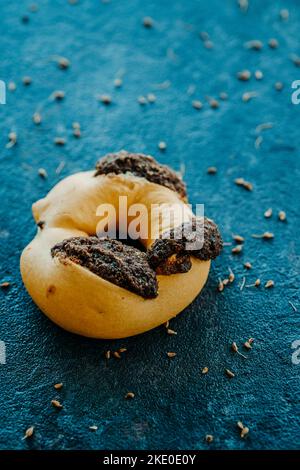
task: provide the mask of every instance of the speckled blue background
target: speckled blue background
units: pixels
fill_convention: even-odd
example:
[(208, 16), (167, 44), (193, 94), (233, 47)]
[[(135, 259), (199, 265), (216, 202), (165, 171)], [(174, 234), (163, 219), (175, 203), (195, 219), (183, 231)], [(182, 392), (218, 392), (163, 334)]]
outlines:
[[(298, 1), (250, 0), (248, 13), (242, 13), (236, 1), (156, 0), (112, 0), (108, 4), (97, 0), (80, 0), (76, 6), (64, 0), (37, 0), (38, 11), (32, 12), (28, 1), (2, 1), (0, 20), (0, 79), (17, 83), (17, 90), (7, 93), (7, 104), (0, 107), (0, 202), (0, 282), (10, 281), (11, 287), (0, 291), (0, 339), (7, 344), (7, 364), (0, 366), (0, 449), (295, 449), (300, 448), (300, 365), (292, 365), (292, 341), (300, 339), (299, 268), (299, 196), (300, 106), (291, 105), (291, 82), (300, 78), (300, 70), (290, 60), (290, 53), (299, 54), (300, 5)], [(225, 241), (232, 242), (232, 232), (246, 237), (243, 255), (233, 256), (229, 245), (215, 263), (204, 291), (185, 312), (170, 323), (179, 335), (167, 336), (164, 326), (132, 339), (117, 341), (95, 341), (67, 334), (43, 316), (26, 293), (19, 274), (19, 255), (35, 233), (30, 204), (46, 194), (59, 179), (79, 170), (90, 169), (101, 155), (121, 148), (149, 153), (178, 170), (184, 168), (191, 202), (205, 204), (206, 213), (220, 225)], [(232, 340), (241, 344), (251, 336), (256, 339), (253, 349), (245, 360), (229, 351)], [(263, 71), (265, 79), (239, 83), (235, 74), (244, 68)], [(221, 293), (217, 291), (218, 278), (227, 276), (229, 266), (235, 271), (236, 281)], [(225, 90), (229, 97), (216, 111), (210, 108), (205, 97), (216, 97)], [(128, 347), (122, 360), (104, 360), (104, 350)], [(274, 128), (263, 131), (261, 147), (255, 149), (256, 125), (272, 121)], [(56, 54), (69, 58), (72, 67), (62, 72), (52, 60)], [(253, 193), (234, 185), (235, 177), (243, 177), (254, 184)], [(251, 429), (248, 438), (241, 440), (235, 423), (240, 419)], [(260, 52), (244, 49), (244, 42), (260, 39), (265, 46)], [(156, 104), (139, 106), (137, 96), (156, 93)], [(59, 103), (49, 101), (48, 97), (56, 88), (66, 91), (65, 100)], [(6, 149), (7, 135), (12, 130), (18, 133), (18, 144), (10, 149)], [(269, 241), (251, 238), (251, 234), (273, 231), (276, 239)], [(215, 48), (205, 49), (199, 31), (208, 31)], [(244, 275), (248, 286), (258, 277), (262, 279), (262, 288), (239, 288)], [(95, 98), (100, 94), (110, 94), (114, 102), (106, 108)], [(71, 124), (79, 120), (82, 130), (82, 139), (73, 138)], [(257, 97), (245, 104), (241, 98), (245, 91), (257, 91)], [(35, 437), (22, 441), (25, 428), (35, 425)], [(33, 125), (32, 115), (38, 108), (44, 120), (40, 126)], [(142, 19), (148, 14), (154, 19), (154, 28), (143, 28)], [(58, 412), (49, 404), (54, 397), (62, 401), (64, 409)], [(279, 49), (271, 50), (266, 43), (272, 36), (279, 40)], [(65, 147), (54, 146), (53, 139), (59, 135), (67, 139)], [(277, 220), (278, 210), (286, 210), (288, 220), (285, 224)], [(198, 98), (205, 103), (201, 111), (195, 110), (190, 103)], [(279, 10), (289, 8), (289, 21), (280, 21)], [(42, 180), (36, 171), (41, 167), (47, 169), (48, 179)], [(267, 221), (262, 214), (270, 206), (274, 211), (273, 217)], [(123, 87), (115, 90), (113, 80), (122, 75)], [(237, 375), (230, 381), (224, 374), (226, 366)], [(134, 401), (123, 400), (128, 390), (136, 392)], [(263, 286), (268, 279), (275, 280), (275, 288), (267, 290)], [(156, 146), (161, 139), (168, 144), (164, 154)], [(32, 85), (24, 87), (21, 77), (32, 76)], [(207, 175), (207, 166), (218, 167), (217, 175)], [(65, 385), (60, 392), (54, 391), (53, 384), (61, 381)], [(273, 88), (276, 80), (284, 83), (281, 93)], [(178, 352), (176, 358), (169, 360), (165, 353), (170, 350)], [(214, 442), (209, 445), (204, 441), (207, 433), (214, 435)], [(252, 271), (246, 271), (242, 265), (247, 260), (253, 264)], [(156, 85), (170, 80), (169, 88), (160, 89)], [(66, 164), (59, 176), (55, 170), (62, 161)], [(30, 17), (27, 24), (20, 22), (23, 15)], [(210, 372), (204, 376), (200, 372), (205, 365)], [(89, 430), (91, 425), (98, 425), (96, 433)]]

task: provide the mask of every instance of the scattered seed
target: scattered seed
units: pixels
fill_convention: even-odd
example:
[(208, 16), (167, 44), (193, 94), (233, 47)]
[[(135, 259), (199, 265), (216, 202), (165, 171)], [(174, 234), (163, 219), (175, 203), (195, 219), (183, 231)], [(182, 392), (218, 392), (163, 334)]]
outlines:
[(224, 280), (223, 278), (222, 284), (223, 282), (223, 286), (227, 286), (229, 282), (229, 280), (230, 279), (226, 278)]
[(177, 332), (175, 330), (168, 328), (167, 330), (167, 334), (170, 335), (177, 335)]
[(149, 16), (143, 18), (143, 26), (146, 28), (152, 28), (154, 23), (152, 18)]
[(252, 347), (250, 343), (248, 342), (250, 341), (246, 341), (244, 344), (244, 347), (248, 350), (252, 349)]
[(284, 86), (282, 82), (279, 81), (275, 83), (274, 86), (275, 90), (280, 91), (282, 90)]
[(61, 173), (65, 166), (65, 162), (63, 161), (61, 161), (57, 167), (55, 171), (56, 174), (59, 175)]
[(255, 145), (254, 143), (255, 149), (257, 149), (257, 151), (260, 147), (263, 141), (263, 137), (262, 136), (258, 136), (255, 141)]
[(52, 406), (58, 409), (62, 409), (63, 407), (63, 405), (57, 400), (52, 400), (51, 402)]
[(212, 436), (214, 435), (207, 434), (205, 437), (206, 442), (209, 443), (213, 442), (214, 437)]
[(16, 132), (13, 132), (13, 131), (8, 134), (8, 138), (9, 142), (6, 144), (6, 148), (11, 148), (15, 145), (17, 144), (17, 136)]
[(238, 178), (236, 179), (235, 180), (235, 184), (244, 188), (249, 191), (251, 191), (253, 190), (253, 186), (250, 182), (246, 181), (242, 178)]
[(114, 85), (116, 88), (120, 88), (121, 87), (123, 83), (121, 78), (116, 78), (114, 81)]
[(245, 268), (248, 269), (252, 269), (252, 264), (249, 262), (245, 262), (244, 265)]
[(119, 348), (118, 352), (121, 353), (127, 352), (127, 348)]
[(284, 21), (287, 21), (289, 18), (289, 10), (285, 9), (281, 9), (279, 13), (280, 19)]
[(232, 250), (232, 254), (240, 254), (242, 252), (243, 246), (244, 245), (239, 244), (241, 245), (238, 245), (233, 248), (232, 248), (231, 252)]
[(233, 342), (231, 346), (232, 351), (234, 352), (238, 352), (238, 347), (236, 343), (237, 342)]
[(237, 426), (241, 431), (244, 427), (244, 426), (242, 422), (240, 421), (237, 422)]
[(249, 92), (245, 92), (242, 96), (242, 101), (244, 102), (248, 102), (253, 98), (257, 96), (257, 93), (253, 91)]
[(109, 95), (104, 95), (106, 94), (99, 96), (99, 100), (105, 105), (110, 105), (112, 101), (111, 96)]
[(35, 430), (34, 426), (30, 426), (25, 432), (23, 439), (24, 440), (33, 436), (34, 432), (34, 428)]
[(15, 91), (17, 87), (15, 83), (16, 82), (10, 81), (8, 84), (8, 90), (12, 92), (13, 92)]
[(240, 244), (244, 243), (245, 240), (244, 237), (243, 237), (239, 235), (233, 235), (233, 237), (232, 237), (236, 242)]
[(66, 139), (61, 137), (56, 137), (54, 140), (54, 144), (58, 146), (64, 146), (66, 143)]
[(273, 208), (271, 208), (267, 209), (264, 213), (264, 217), (266, 218), (270, 218), (271, 217), (273, 212), (272, 209)]
[(285, 221), (286, 219), (286, 213), (284, 211), (280, 211), (278, 214), (278, 219), (281, 221)]
[(237, 78), (242, 81), (248, 81), (251, 77), (251, 72), (248, 70), (242, 70), (237, 73)]
[(42, 117), (40, 113), (39, 112), (35, 112), (32, 117), (32, 119), (34, 123), (34, 124), (39, 125), (42, 121)]
[(275, 49), (278, 48), (278, 44), (279, 46), (277, 39), (273, 38), (271, 38), (270, 40), (269, 38), (268, 44), (271, 49)]
[(255, 288), (256, 287), (260, 286), (261, 282), (259, 278), (257, 279), (256, 280), (254, 284)]
[(275, 237), (273, 233), (271, 232), (264, 232), (264, 233), (260, 235), (261, 234), (251, 234), (252, 238), (258, 238), (267, 239), (265, 240), (273, 239)]
[(60, 69), (67, 69), (69, 68), (71, 64), (69, 60), (67, 58), (63, 57), (58, 57), (57, 60), (57, 64)]
[(172, 358), (176, 356), (176, 353), (174, 352), (167, 352), (167, 356), (170, 358)]
[(218, 286), (218, 291), (221, 292), (224, 290), (224, 284), (222, 280), (220, 278)]
[(156, 95), (152, 93), (148, 93), (147, 95), (147, 99), (149, 103), (154, 103), (156, 100)]
[(260, 124), (256, 127), (255, 131), (256, 133), (260, 133), (262, 131), (273, 128), (274, 126), (275, 125), (271, 122), (266, 122), (261, 124)]
[(105, 358), (109, 360), (111, 357), (111, 351), (109, 350), (108, 349), (105, 353)]
[(77, 138), (80, 138), (81, 136), (81, 131), (78, 127), (77, 129), (73, 129), (73, 136)]
[(6, 281), (4, 283), (3, 281), (0, 285), (0, 288), (3, 288), (4, 289), (9, 287), (10, 286), (10, 282)]
[(240, 438), (244, 438), (249, 432), (249, 428), (248, 427), (244, 427), (241, 431), (240, 436), (242, 437)]
[(167, 146), (166, 142), (162, 141), (161, 140), (158, 144), (158, 146), (159, 150), (164, 151), (166, 150)]
[(61, 90), (55, 90), (52, 95), (52, 98), (57, 101), (59, 101), (63, 100), (65, 96), (65, 92)]
[(297, 54), (292, 54), (291, 57), (291, 59), (295, 66), (300, 67), (300, 56), (295, 55)]
[(202, 369), (201, 373), (203, 374), (207, 374), (209, 370), (207, 366), (206, 366)]
[(219, 96), (221, 100), (226, 101), (228, 98), (228, 94), (225, 92), (220, 92)]
[(63, 383), (56, 383), (55, 385), (54, 383), (54, 387), (56, 390), (60, 390), (63, 386)]
[(147, 104), (147, 98), (146, 100), (145, 96), (142, 96), (142, 95), (137, 98), (139, 99), (137, 99), (139, 104), (143, 106)]
[(228, 377), (231, 378), (235, 377), (235, 375), (231, 370), (227, 369), (225, 369), (225, 372)]
[(98, 430), (98, 426), (94, 425), (90, 426), (89, 425), (89, 429), (92, 431), (97, 431)]
[(207, 173), (213, 175), (211, 174), (216, 174), (217, 172), (217, 168), (213, 166), (207, 168)]
[(228, 279), (231, 284), (235, 279), (235, 276), (233, 272), (229, 266), (228, 270), (229, 268), (229, 274), (230, 272)]
[(31, 77), (27, 76), (24, 76), (22, 79), (23, 85), (25, 86), (29, 86), (32, 82), (32, 81)]
[(254, 74), (256, 79), (257, 80), (261, 80), (263, 79), (263, 75), (262, 71), (258, 70), (256, 70)]
[(47, 179), (48, 175), (46, 170), (43, 168), (39, 168), (38, 171), (39, 176), (44, 179)]
[(219, 102), (215, 99), (213, 98), (209, 100), (210, 107), (213, 109), (215, 109), (219, 108)]
[(265, 288), (273, 288), (275, 284), (273, 280), (268, 280), (265, 285)]
[(259, 40), (252, 40), (245, 43), (245, 47), (248, 49), (251, 49), (257, 51), (261, 50), (263, 47), (263, 43)]
[(119, 352), (115, 351), (114, 353), (113, 351), (113, 356), (118, 359), (121, 359), (121, 356)]
[(203, 105), (201, 101), (197, 100), (193, 100), (192, 103), (193, 108), (199, 110), (203, 107)]
[(127, 392), (125, 396), (125, 399), (133, 399), (135, 396), (136, 395), (132, 392)]

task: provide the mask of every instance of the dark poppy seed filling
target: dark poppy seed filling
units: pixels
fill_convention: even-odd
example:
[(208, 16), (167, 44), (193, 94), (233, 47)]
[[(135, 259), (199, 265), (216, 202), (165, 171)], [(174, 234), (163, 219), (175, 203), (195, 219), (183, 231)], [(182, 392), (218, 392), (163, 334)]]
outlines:
[(186, 188), (184, 183), (175, 171), (164, 165), (159, 164), (153, 157), (147, 155), (141, 154), (130, 153), (126, 151), (119, 151), (121, 152), (108, 154), (97, 162), (95, 176), (110, 174), (122, 174), (128, 172), (136, 176), (143, 177), (149, 181), (166, 187), (178, 193), (182, 198), (186, 198)]
[[(186, 272), (191, 268), (190, 255), (202, 260), (214, 259), (220, 254), (223, 244), (219, 230), (216, 224), (211, 220), (206, 218), (202, 219), (203, 224), (196, 225), (196, 218), (191, 221), (183, 224), (169, 231), (168, 234), (164, 234), (158, 239), (154, 243), (148, 251), (148, 257), (150, 265), (158, 272), (164, 274), (169, 274), (179, 272)], [(187, 248), (187, 243), (194, 244), (195, 249)], [(197, 248), (197, 245), (200, 246), (203, 239), (203, 244), (202, 248)], [(172, 272), (169, 272), (171, 268)]]
[(145, 298), (155, 298), (158, 294), (158, 285), (155, 272), (148, 263), (147, 254), (133, 247), (124, 244), (117, 240), (107, 239), (100, 239), (96, 237), (73, 237), (55, 245), (51, 250), (52, 257), (58, 257), (61, 261), (68, 259), (88, 269), (95, 274), (112, 283), (128, 290)]

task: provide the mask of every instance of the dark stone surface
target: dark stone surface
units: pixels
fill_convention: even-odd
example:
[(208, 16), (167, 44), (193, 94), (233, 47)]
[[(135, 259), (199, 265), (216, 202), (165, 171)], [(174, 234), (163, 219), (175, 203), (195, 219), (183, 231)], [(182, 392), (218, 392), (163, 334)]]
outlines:
[[(240, 12), (236, 1), (141, 1), (101, 3), (97, 0), (85, 0), (72, 7), (67, 1), (38, 0), (39, 10), (35, 13), (28, 12), (28, 2), (13, 1), (2, 4), (0, 24), (1, 62), (0, 79), (17, 82), (17, 90), (7, 95), (7, 104), (0, 107), (0, 165), (1, 177), (0, 238), (1, 281), (10, 281), (12, 286), (0, 292), (0, 339), (6, 343), (7, 363), (0, 366), (0, 449), (124, 449), (129, 448), (206, 449), (205, 434), (212, 433), (215, 437), (210, 449), (295, 449), (300, 447), (300, 365), (293, 365), (291, 343), (300, 338), (299, 273), (299, 190), (300, 106), (291, 105), (291, 82), (300, 78), (300, 70), (288, 59), (291, 53), (299, 53), (300, 10), (297, 0), (281, 2), (252, 0), (247, 14)], [(92, 168), (100, 155), (121, 149), (152, 154), (160, 161), (178, 170), (184, 165), (189, 196), (193, 203), (205, 203), (205, 214), (218, 222), (225, 242), (230, 242), (232, 233), (240, 233), (246, 240), (242, 255), (233, 256), (229, 245), (214, 263), (208, 282), (201, 296), (171, 324), (178, 336), (168, 336), (163, 326), (138, 337), (120, 341), (96, 341), (70, 335), (54, 325), (38, 311), (22, 285), (19, 272), (19, 255), (36, 231), (30, 211), (31, 203), (43, 196), (59, 179), (77, 171)], [(240, 345), (251, 336), (255, 338), (254, 346), (245, 359), (229, 351), (232, 340)], [(264, 71), (264, 80), (237, 81), (235, 73), (245, 68)], [(218, 278), (228, 275), (228, 266), (234, 270), (237, 279), (221, 293), (217, 291)], [(273, 128), (262, 132), (263, 140), (259, 149), (255, 148), (256, 126), (264, 122), (274, 122)], [(230, 98), (220, 102), (220, 109), (211, 109), (205, 100), (205, 96), (216, 97), (224, 90)], [(103, 354), (106, 349), (128, 348), (122, 359), (106, 361)], [(50, 58), (58, 54), (69, 58), (72, 67), (61, 71)], [(140, 106), (136, 98), (149, 92), (157, 94), (157, 103)], [(242, 43), (259, 38), (265, 45), (261, 51), (246, 50)], [(248, 439), (239, 439), (236, 420), (241, 420), (251, 429)], [(207, 31), (215, 46), (207, 50), (198, 35), (198, 31)], [(18, 132), (18, 144), (6, 150), (7, 135), (12, 129)], [(65, 100), (52, 102), (46, 99), (57, 88), (66, 92)], [(239, 176), (254, 184), (251, 193), (233, 183)], [(112, 94), (112, 105), (105, 106), (96, 100), (96, 94)], [(73, 138), (71, 126), (73, 121), (81, 122), (82, 139)], [(274, 231), (274, 240), (253, 239), (250, 234)], [(239, 289), (244, 275), (248, 286), (259, 276), (262, 287)], [(38, 108), (44, 120), (39, 127), (34, 125), (30, 117)], [(291, 11), (288, 23), (279, 20), (279, 9), (286, 7)], [(31, 425), (37, 426), (33, 439), (22, 440), (23, 433)], [(258, 96), (246, 104), (240, 98), (246, 91), (256, 91)], [(149, 15), (154, 18), (154, 27), (148, 30), (142, 26), (142, 18)], [(279, 49), (271, 50), (267, 45), (270, 36), (279, 39)], [(54, 398), (60, 399), (65, 408), (58, 412), (49, 403)], [(113, 88), (113, 79), (124, 72), (121, 89)], [(190, 104), (194, 98), (204, 102), (203, 110), (198, 111)], [(54, 146), (53, 139), (59, 136), (66, 137), (66, 146)], [(277, 221), (278, 210), (287, 211), (287, 223)], [(168, 142), (166, 151), (160, 154), (156, 144), (162, 140)], [(41, 166), (47, 170), (48, 179), (42, 180), (36, 172)], [(168, 80), (172, 83), (168, 89), (157, 89), (154, 85)], [(274, 216), (269, 220), (264, 219), (263, 212), (273, 206)], [(21, 78), (26, 75), (32, 76), (32, 84), (24, 88)], [(269, 278), (275, 280), (275, 287), (268, 290), (262, 286)], [(237, 375), (230, 381), (224, 374), (226, 366)], [(217, 175), (207, 175), (207, 166), (218, 166)], [(280, 93), (273, 88), (276, 81), (283, 81), (284, 87)], [(126, 391), (135, 392), (135, 400), (124, 400)], [(65, 385), (61, 391), (54, 391), (53, 384), (62, 381)], [(254, 268), (247, 272), (243, 267), (243, 261), (250, 261)], [(54, 171), (63, 160), (65, 165), (60, 176)], [(177, 351), (177, 357), (169, 360), (166, 351)], [(188, 97), (187, 90), (193, 84), (196, 92)], [(29, 15), (29, 23), (21, 23), (22, 15)], [(90, 432), (89, 425), (98, 425), (98, 432)], [(210, 367), (207, 376), (200, 373), (204, 366)], [(299, 309), (294, 312), (289, 300)]]

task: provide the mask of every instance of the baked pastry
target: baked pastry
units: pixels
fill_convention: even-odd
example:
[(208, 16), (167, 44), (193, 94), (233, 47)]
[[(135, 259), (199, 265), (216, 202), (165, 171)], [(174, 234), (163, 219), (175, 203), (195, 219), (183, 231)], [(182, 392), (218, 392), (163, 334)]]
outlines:
[[(38, 228), (36, 236), (24, 250), (21, 257), (21, 272), (24, 283), (33, 300), (49, 318), (66, 330), (89, 337), (102, 338), (121, 338), (141, 333), (162, 324), (182, 311), (199, 294), (207, 279), (211, 260), (219, 254), (222, 247), (222, 240), (215, 222), (205, 218), (196, 218), (187, 202), (185, 185), (179, 176), (171, 169), (158, 163), (150, 156), (123, 151), (103, 157), (97, 164), (95, 170), (74, 174), (62, 180), (42, 199), (33, 204), (33, 215)], [(138, 247), (121, 238), (119, 232), (129, 232), (138, 225), (145, 229), (140, 238)], [(107, 236), (106, 228), (114, 225), (118, 225), (115, 236)], [(141, 208), (146, 210), (146, 217), (137, 219), (136, 214)]]

